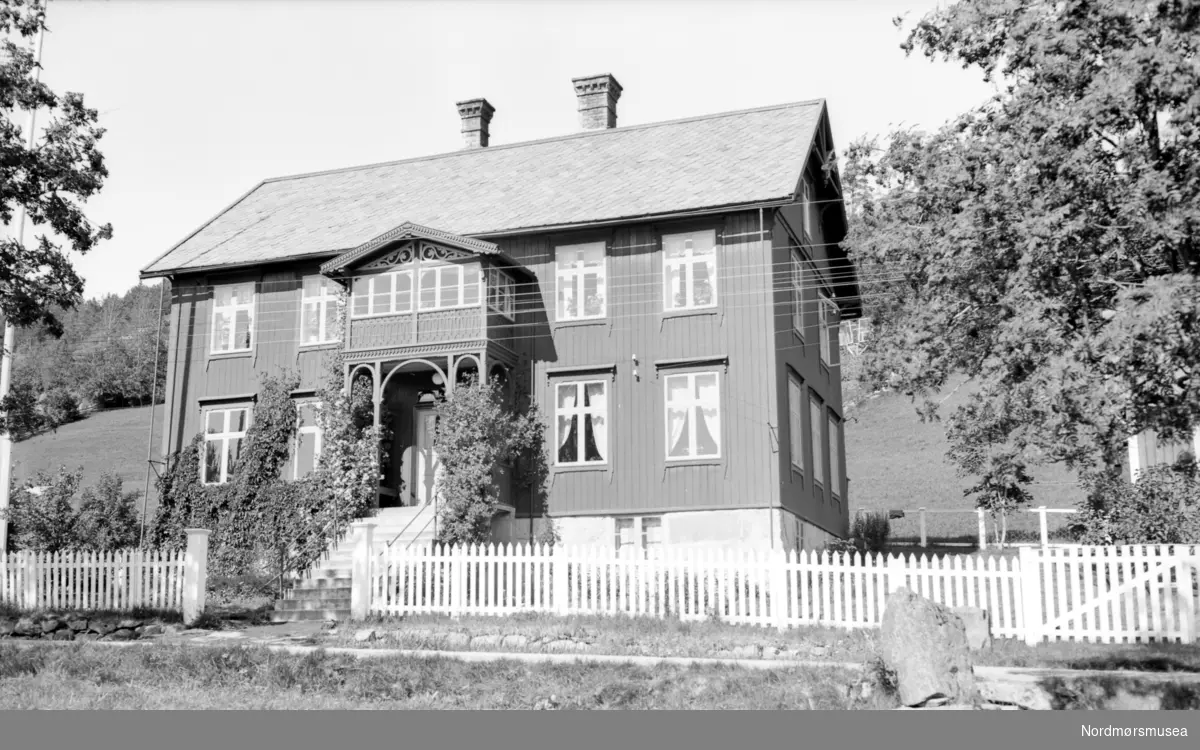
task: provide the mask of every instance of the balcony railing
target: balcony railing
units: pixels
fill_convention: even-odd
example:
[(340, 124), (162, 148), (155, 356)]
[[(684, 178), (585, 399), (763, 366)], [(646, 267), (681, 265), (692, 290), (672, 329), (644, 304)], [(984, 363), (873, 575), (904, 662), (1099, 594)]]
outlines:
[(356, 351), (481, 339), (486, 336), (486, 317), (479, 307), (426, 311), (412, 313), (351, 319), (347, 350)]

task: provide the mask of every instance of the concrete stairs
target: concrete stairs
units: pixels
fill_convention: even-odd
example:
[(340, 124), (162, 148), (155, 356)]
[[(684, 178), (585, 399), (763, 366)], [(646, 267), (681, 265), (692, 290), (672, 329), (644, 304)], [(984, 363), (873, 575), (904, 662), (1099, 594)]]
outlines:
[[(276, 601), (272, 622), (292, 622), (306, 620), (344, 620), (350, 617), (351, 584), (353, 552), (357, 544), (357, 535), (351, 532), (333, 546), (314, 567), (305, 574), (296, 578), (282, 599)], [(433, 543), (434, 511), (431, 505), (380, 509), (371, 519), (363, 519), (375, 524), (372, 554), (382, 554), (391, 542), (393, 547), (408, 548)]]

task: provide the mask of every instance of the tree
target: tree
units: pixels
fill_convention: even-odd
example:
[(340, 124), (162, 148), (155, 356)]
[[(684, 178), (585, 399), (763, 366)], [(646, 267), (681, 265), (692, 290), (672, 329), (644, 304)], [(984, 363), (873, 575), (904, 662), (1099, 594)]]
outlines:
[(79, 540), (77, 523), (78, 517), (72, 504), (81, 480), (82, 470), (72, 472), (63, 467), (55, 474), (40, 473), (12, 494), (10, 507), (4, 511), (11, 525), (10, 536), (16, 549), (44, 552), (54, 552), (78, 548)]
[(963, 0), (930, 13), (910, 29), (903, 48), (979, 68), (1000, 90), (990, 101), (932, 133), (898, 130), (883, 140), (863, 138), (850, 148), (844, 178), (853, 221), (846, 247), (857, 257), (876, 327), (874, 345), (865, 355), (863, 377), (869, 386), (886, 384), (921, 400), (921, 416), (937, 417), (930, 395), (956, 373), (966, 373), (979, 385), (968, 403), (949, 416), (950, 457), (963, 473), (977, 476), (976, 498), (1002, 504), (1025, 497), (1026, 466), (1061, 461), (1094, 490), (1119, 473), (1127, 436), (1151, 427), (1168, 440), (1190, 431), (1200, 420), (1200, 69), (1200, 5), (1194, 2)]
[[(33, 0), (0, 0), (0, 30), (4, 35), (0, 65), (0, 221), (10, 226), (20, 206), (33, 226), (43, 228), (31, 244), (20, 244), (9, 231), (0, 242), (0, 315), (17, 327), (41, 322), (57, 335), (63, 331), (54, 307), (71, 308), (81, 300), (83, 281), (74, 270), (67, 252), (50, 238), (61, 238), (75, 253), (86, 254), (101, 240), (112, 238), (111, 225), (94, 227), (83, 212), (82, 203), (99, 191), (108, 173), (97, 144), (105, 131), (98, 126), (98, 112), (85, 106), (82, 94), (71, 92), (61, 96), (33, 77), (38, 64), (28, 44), (45, 26), (42, 4)], [(41, 110), (49, 119), (31, 149), (21, 123), (13, 122), (14, 113)]]
[(1108, 478), (1096, 489), (1103, 502), (1090, 505), (1072, 524), (1072, 529), (1083, 543), (1097, 545), (1154, 544), (1200, 544), (1200, 487), (1193, 459), (1188, 455), (1186, 460), (1174, 465), (1155, 465), (1141, 472), (1136, 482), (1131, 483), (1120, 478)]
[(81, 495), (77, 524), (80, 546), (91, 551), (105, 551), (129, 549), (139, 546), (140, 518), (136, 502), (141, 494), (138, 490), (124, 491), (122, 479), (114, 473), (104, 472), (94, 488), (86, 488)]

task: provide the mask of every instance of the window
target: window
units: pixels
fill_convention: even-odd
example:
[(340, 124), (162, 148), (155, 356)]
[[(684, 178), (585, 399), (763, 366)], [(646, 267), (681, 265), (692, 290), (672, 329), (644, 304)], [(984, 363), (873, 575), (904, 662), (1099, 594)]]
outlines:
[(631, 518), (619, 518), (615, 520), (615, 548), (618, 556), (630, 556), (636, 551), (637, 545), (637, 541), (635, 536), (634, 523), (635, 519)]
[(490, 309), (512, 319), (515, 308), (515, 284), (512, 278), (506, 273), (497, 269), (488, 269), (488, 305)]
[(840, 420), (830, 412), (828, 419), (828, 436), (830, 463), (830, 486), (832, 496), (836, 499), (840, 498), (841, 492), (841, 467), (840, 444)]
[(646, 517), (641, 519), (642, 539), (642, 548), (647, 558), (654, 559), (660, 556), (663, 548), (662, 519), (658, 517)]
[(322, 436), (317, 418), (319, 403), (314, 401), (308, 401), (297, 404), (298, 420), (297, 432), (293, 444), (293, 479), (301, 479), (319, 466), (319, 460), (322, 448)]
[(420, 269), (419, 310), (448, 309), (476, 306), (480, 304), (480, 287), (481, 279), (479, 265), (445, 265)]
[(338, 299), (334, 289), (334, 282), (322, 276), (310, 276), (303, 280), (302, 288), (301, 345), (321, 344), (334, 341), (337, 332)]
[(720, 412), (718, 374), (713, 372), (670, 375), (665, 379), (666, 403), (667, 460), (707, 458), (720, 457)]
[(814, 207), (812, 204), (813, 193), (810, 181), (806, 177), (802, 183), (803, 213), (803, 231), (805, 235), (805, 239), (811, 241), (812, 235), (812, 214)]
[(615, 519), (614, 533), (614, 544), (618, 557), (630, 558), (632, 557), (654, 559), (660, 557), (664, 543), (662, 521), (661, 517), (626, 517)]
[(794, 470), (803, 474), (804, 469), (803, 456), (803, 427), (802, 410), (803, 394), (801, 380), (789, 371), (788, 378), (789, 436), (791, 465)]
[(664, 260), (664, 309), (668, 311), (709, 308), (716, 306), (716, 242), (715, 231), (671, 235), (663, 236)]
[(202, 468), (202, 483), (207, 484), (221, 484), (228, 481), (234, 470), (239, 457), (242, 441), (245, 437), (249, 421), (249, 409), (245, 407), (213, 409), (205, 413), (205, 429)]
[(810, 394), (809, 412), (810, 418), (810, 448), (812, 460), (812, 472), (814, 485), (820, 487), (824, 481), (824, 456), (822, 452), (825, 443), (822, 439), (821, 431), (823, 407), (821, 402), (815, 395)]
[(606, 275), (604, 242), (557, 247), (557, 321), (602, 318), (606, 315)]
[(819, 302), (819, 323), (820, 357), (821, 362), (828, 366), (831, 362), (831, 354), (832, 346), (831, 339), (834, 334), (834, 327), (837, 314), (836, 307), (826, 294), (822, 291)]
[(791, 264), (791, 313), (793, 329), (803, 340), (803, 295), (804, 277), (803, 260), (797, 251), (793, 250)]
[(557, 465), (604, 464), (607, 456), (607, 383), (603, 381), (558, 383), (556, 387), (556, 408)]
[(254, 314), (254, 282), (219, 286), (214, 288), (213, 302), (212, 353), (224, 353), (250, 351), (252, 347), (252, 337)]
[(412, 312), (413, 300), (413, 270), (405, 270), (356, 278), (353, 282), (353, 294), (352, 315), (356, 318)]

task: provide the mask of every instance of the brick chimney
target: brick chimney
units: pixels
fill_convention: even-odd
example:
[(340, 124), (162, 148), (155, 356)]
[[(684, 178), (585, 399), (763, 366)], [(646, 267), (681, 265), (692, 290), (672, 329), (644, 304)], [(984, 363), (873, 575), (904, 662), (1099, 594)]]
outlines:
[(462, 121), (462, 133), (464, 141), (464, 148), (469, 149), (488, 147), (489, 139), (489, 124), (496, 110), (485, 99), (480, 98), (455, 103)]
[(587, 130), (615, 128), (617, 124), (617, 116), (616, 105), (623, 89), (611, 73), (592, 76), (572, 79), (578, 101), (578, 110), (582, 129)]

